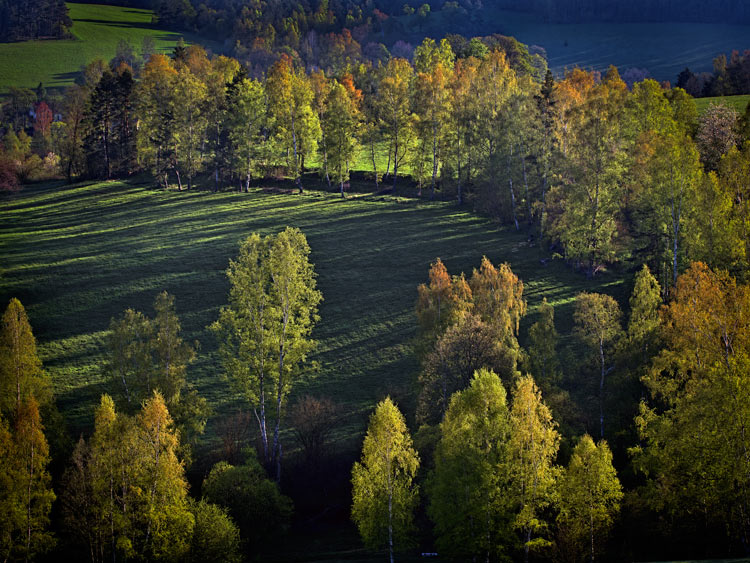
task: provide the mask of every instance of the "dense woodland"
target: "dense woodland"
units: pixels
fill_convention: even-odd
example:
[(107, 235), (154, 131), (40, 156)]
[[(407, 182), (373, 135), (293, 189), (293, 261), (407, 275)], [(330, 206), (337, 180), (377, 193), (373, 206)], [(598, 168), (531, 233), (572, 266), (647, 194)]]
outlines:
[(72, 23), (68, 15), (68, 9), (63, 0), (0, 0), (0, 42), (44, 38), (60, 38), (65, 37)]
[[(603, 75), (574, 68), (558, 81), (518, 44), (476, 39), (455, 50), (456, 41), (426, 39), (408, 59), (383, 55), (382, 61), (353, 63), (342, 50), (339, 60), (313, 71), (292, 53), (282, 52), (262, 76), (227, 56), (208, 56), (201, 47), (179, 45), (170, 57), (123, 44), (112, 62), (92, 61), (59, 103), (44, 93), (14, 88), (4, 106), (0, 182), (9, 199), (26, 181), (44, 176), (102, 180), (145, 174), (163, 190), (245, 190), (270, 177), (301, 193), (312, 183), (346, 197), (351, 190), (353, 162), (367, 161), (359, 186), (383, 193), (453, 200), (528, 236), (551, 259), (562, 259), (584, 279), (615, 269), (633, 280), (628, 306), (604, 294), (584, 292), (576, 297), (573, 335), (563, 343), (557, 334), (554, 308), (544, 302), (526, 336), (519, 330), (527, 309), (523, 283), (507, 265), (478, 258), (473, 272), (449, 272), (437, 256), (415, 294), (416, 351), (422, 368), (415, 383), (416, 409), (405, 417), (392, 399), (383, 400), (372, 414), (359, 461), (351, 468), (352, 518), (366, 546), (393, 554), (420, 544), (453, 559), (583, 561), (682, 554), (745, 555), (750, 535), (748, 466), (750, 282), (750, 115), (715, 105), (699, 116), (690, 94), (646, 79), (628, 89), (613, 66)], [(228, 268), (229, 299), (211, 328), (219, 344), (220, 372), (252, 415), (225, 425), (223, 458), (190, 490), (185, 476), (211, 412), (186, 375), (200, 348), (183, 340), (174, 297), (162, 292), (154, 302), (153, 314), (129, 309), (111, 321), (106, 341), (111, 394), (102, 397), (89, 434), (70, 444), (23, 305), (12, 299), (3, 315), (0, 342), (0, 555), (10, 561), (64, 553), (93, 560), (249, 560), (273, 557), (273, 545), (287, 530), (295, 507), (283, 492), (284, 430), (293, 425), (308, 469), (319, 465), (331, 431), (319, 422), (337, 419), (331, 401), (308, 398), (286, 416), (287, 399), (310, 356), (321, 296), (305, 235), (289, 227), (277, 235), (246, 237)], [(252, 425), (257, 451), (238, 449), (236, 436)]]

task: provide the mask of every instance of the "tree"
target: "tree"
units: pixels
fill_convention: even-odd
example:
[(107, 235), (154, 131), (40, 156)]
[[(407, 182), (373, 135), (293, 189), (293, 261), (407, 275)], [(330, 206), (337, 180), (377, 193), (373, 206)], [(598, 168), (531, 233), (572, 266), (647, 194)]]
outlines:
[(283, 57), (270, 68), (266, 83), (266, 87), (269, 98), (271, 112), (283, 138), (288, 157), (292, 158), (291, 169), (300, 194), (303, 190), (301, 179), (304, 156), (314, 154), (320, 132), (320, 124), (312, 108), (313, 92), (308, 79), (304, 72), (294, 69), (291, 59), (287, 56)]
[(696, 206), (699, 188), (702, 178), (698, 152), (690, 138), (681, 133), (668, 133), (654, 138), (651, 146), (653, 151), (649, 162), (648, 173), (650, 188), (644, 191), (642, 195), (651, 220), (643, 229), (647, 232), (666, 232), (659, 246), (671, 254), (672, 284), (676, 283), (680, 253), (683, 246), (686, 218)]
[(431, 148), (431, 198), (434, 198), (439, 167), (445, 147), (445, 128), (448, 122), (450, 108), (449, 85), (455, 57), (447, 40), (443, 39), (438, 47), (433, 39), (426, 38), (415, 51), (415, 68), (417, 72), (414, 85), (414, 99), (415, 113), (418, 117), (417, 133), (420, 143)]
[(570, 462), (560, 481), (560, 509), (557, 517), (560, 539), (577, 556), (586, 544), (590, 544), (590, 559), (592, 563), (596, 560), (597, 551), (596, 546), (611, 526), (613, 519), (618, 513), (623, 495), (621, 486), (612, 462), (612, 455), (606, 442), (602, 440), (597, 446), (587, 433), (580, 440), (573, 451)]
[(209, 411), (206, 400), (200, 397), (187, 381), (187, 368), (196, 358), (195, 347), (183, 341), (180, 334), (181, 328), (179, 319), (176, 313), (174, 297), (165, 291), (157, 295), (154, 302), (155, 316), (153, 320), (142, 313), (130, 309), (126, 310), (122, 317), (111, 321), (108, 339), (109, 356), (106, 368), (113, 380), (114, 385), (124, 393), (126, 410), (132, 413), (158, 389), (176, 421), (183, 441), (181, 454), (189, 457), (189, 448), (203, 431)]
[(621, 311), (616, 301), (608, 295), (582, 292), (576, 298), (574, 318), (575, 322), (575, 332), (584, 343), (598, 355), (597, 361), (599, 369), (599, 409), (600, 437), (604, 437), (604, 387), (605, 377), (615, 368), (607, 358), (612, 347), (617, 344), (622, 334), (622, 329), (620, 325)]
[(272, 142), (270, 129), (271, 125), (268, 113), (268, 100), (262, 83), (256, 80), (242, 79), (231, 92), (229, 106), (234, 110), (229, 112), (229, 136), (232, 149), (232, 157), (233, 169), (245, 178), (244, 187), (249, 192), (250, 182), (254, 175), (258, 174), (270, 156)]
[[(622, 82), (604, 82), (594, 87), (587, 86), (584, 79), (578, 92), (570, 92), (572, 106), (567, 110), (562, 103), (559, 110), (566, 113), (566, 120), (562, 125), (562, 151), (567, 163), (564, 179), (564, 188), (555, 187), (552, 207), (559, 207), (560, 211), (551, 217), (550, 232), (563, 243), (567, 256), (585, 266), (590, 277), (595, 275), (605, 264), (615, 260), (617, 237), (616, 220), (621, 207), (621, 183), (627, 146), (626, 137), (622, 131), (623, 104), (626, 88)], [(582, 96), (583, 102), (574, 101)]]
[(402, 414), (389, 397), (378, 404), (370, 419), (367, 433), (365, 437), (360, 461), (355, 463), (352, 470), (352, 517), (366, 546), (373, 548), (387, 546), (391, 563), (394, 561), (394, 551), (409, 545), (413, 524), (413, 512), (418, 501), (418, 489), (412, 482), (419, 466), (419, 457), (414, 449)]
[(430, 265), (429, 276), (429, 285), (421, 284), (417, 287), (418, 297), (416, 312), (423, 349), (428, 349), (439, 336), (451, 325), (459, 320), (463, 312), (468, 312), (472, 306), (471, 299), (471, 290), (463, 275), (451, 277), (442, 261), (438, 258)]
[(135, 95), (137, 102), (137, 112), (140, 119), (137, 134), (138, 155), (142, 163), (150, 168), (152, 172), (167, 190), (169, 186), (168, 174), (174, 163), (174, 118), (172, 101), (177, 73), (171, 60), (163, 54), (153, 54), (145, 65)]
[(474, 375), (469, 387), (454, 394), (440, 428), (440, 439), (435, 454), (435, 469), (429, 476), (427, 485), (429, 496), (428, 514), (435, 524), (438, 549), (452, 556), (465, 559), (489, 558), (503, 552), (511, 533), (511, 490), (509, 468), (510, 417), (506, 403), (506, 393), (500, 378), (489, 370), (479, 370)]
[(239, 529), (225, 509), (203, 500), (190, 502), (190, 509), (195, 521), (190, 547), (189, 554), (186, 560), (191, 563), (200, 563), (204, 561), (219, 561), (227, 563), (240, 563), (241, 559), (240, 550), (240, 536)]
[[(223, 367), (235, 389), (242, 393), (254, 409), (260, 430), (264, 464), (276, 466), (276, 477), (280, 480), (281, 464), (281, 450), (280, 433), (283, 405), (314, 343), (310, 338), (312, 328), (318, 319), (317, 307), (322, 299), (321, 293), (316, 289), (315, 272), (309, 260), (310, 249), (303, 233), (297, 229), (289, 228), (275, 236), (262, 237), (255, 233), (241, 243), (238, 261), (231, 261), (227, 274), (231, 283), (229, 305), (223, 308), (218, 320), (211, 326), (219, 338)], [(275, 411), (273, 431), (273, 443), (269, 444), (267, 418), (275, 394)]]
[(497, 327), (503, 338), (515, 340), (518, 334), (520, 320), (526, 313), (526, 302), (523, 298), (523, 283), (512, 271), (509, 264), (503, 263), (497, 269), (484, 255), (479, 270), (475, 269), (469, 282), (471, 288), (475, 314), (479, 315), (484, 321)]
[(317, 470), (327, 453), (330, 447), (328, 443), (336, 426), (336, 421), (339, 414), (339, 408), (333, 401), (327, 398), (318, 398), (308, 395), (298, 400), (291, 409), (290, 418), (294, 428), (297, 441), (302, 449), (304, 458), (309, 471)]
[(739, 139), (736, 131), (739, 115), (734, 109), (723, 105), (717, 105), (711, 104), (707, 110), (701, 115), (696, 136), (696, 143), (701, 155), (701, 159), (708, 170), (717, 170), (722, 156), (738, 143)]
[(662, 303), (660, 284), (651, 273), (647, 265), (642, 268), (636, 275), (633, 291), (629, 301), (630, 313), (627, 329), (628, 347), (639, 353), (641, 365), (645, 365), (656, 351), (658, 344), (658, 330), (660, 325), (659, 308)]
[(12, 298), (3, 315), (0, 336), (0, 414), (11, 419), (19, 413), (23, 402), (33, 397), (39, 403), (43, 405), (51, 401), (50, 381), (43, 371), (41, 362), (37, 354), (36, 343), (25, 309), (18, 299)]
[(202, 169), (203, 159), (203, 143), (205, 142), (208, 124), (206, 117), (205, 107), (207, 95), (207, 86), (186, 66), (180, 66), (174, 84), (171, 98), (174, 133), (174, 146), (176, 161), (175, 171), (178, 179), (178, 185), (181, 190), (180, 170), (184, 170), (187, 176), (188, 189), (191, 189), (194, 176)]
[(87, 169), (91, 176), (109, 179), (113, 174), (130, 173), (134, 152), (134, 141), (135, 129), (131, 114), (131, 99), (134, 83), (130, 69), (126, 68), (121, 72), (115, 74), (106, 68), (99, 81), (91, 93), (84, 119), (87, 131), (84, 143), (87, 161)]
[(433, 423), (438, 422), (448, 407), (450, 398), (456, 391), (463, 389), (469, 385), (475, 372), (482, 368), (488, 368), (499, 374), (505, 381), (509, 381), (515, 376), (519, 350), (506, 344), (496, 327), (483, 321), (476, 315), (466, 314), (446, 330), (436, 343), (433, 349), (425, 358), (419, 380), (421, 387), (418, 402), (417, 415), (420, 422)]
[(399, 58), (391, 58), (386, 66), (378, 86), (378, 113), (385, 136), (389, 144), (389, 163), (392, 157), (393, 165), (393, 190), (395, 190), (398, 173), (398, 167), (403, 160), (409, 148), (413, 122), (410, 104), (410, 92), (413, 75), (413, 69), (407, 60)]
[(252, 555), (261, 551), (268, 538), (281, 536), (288, 529), (293, 511), (292, 500), (280, 493), (276, 483), (267, 478), (263, 469), (251, 453), (243, 465), (233, 466), (225, 462), (215, 464), (201, 486), (205, 500), (223, 507), (237, 524), (247, 552)]
[(745, 452), (750, 451), (747, 421), (750, 416), (750, 344), (750, 289), (721, 270), (714, 271), (702, 263), (694, 263), (679, 278), (674, 290), (674, 299), (660, 312), (665, 347), (655, 358), (643, 381), (649, 391), (650, 401), (641, 403), (641, 411), (636, 421), (642, 445), (632, 449), (636, 469), (649, 477), (643, 496), (653, 509), (666, 512), (672, 518), (682, 516), (702, 527), (717, 524), (727, 528), (730, 540), (741, 542), (750, 534), (746, 508), (750, 500), (750, 464)]
[(543, 518), (543, 512), (551, 503), (558, 472), (553, 463), (558, 451), (560, 437), (550, 411), (542, 400), (540, 392), (531, 376), (527, 375), (516, 380), (510, 417), (511, 432), (509, 450), (511, 478), (516, 492), (516, 500), (520, 509), (513, 525), (523, 533), (524, 561), (528, 563), (530, 550), (547, 546), (550, 542), (541, 537), (532, 538), (533, 535), (543, 533), (547, 526)]
[(13, 433), (9, 433), (0, 417), (0, 449), (4, 449), (2, 462), (7, 488), (0, 491), (0, 520), (2, 524), (0, 535), (0, 547), (4, 560), (30, 560), (50, 550), (56, 544), (52, 533), (48, 531), (50, 512), (55, 495), (50, 486), (51, 478), (47, 469), (50, 460), (48, 444), (44, 434), (37, 400), (33, 396), (24, 398), (15, 414)]
[(529, 342), (528, 347), (529, 366), (532, 374), (542, 387), (558, 384), (561, 374), (560, 365), (556, 350), (558, 335), (554, 325), (554, 308), (544, 299), (538, 310), (539, 320), (530, 327), (528, 338)]
[(327, 161), (335, 181), (339, 184), (341, 197), (344, 197), (344, 183), (349, 181), (349, 164), (355, 158), (357, 151), (357, 138), (360, 116), (358, 107), (345, 87), (338, 82), (334, 82), (328, 95), (323, 124), (323, 129), (327, 145)]
[(75, 450), (72, 465), (66, 472), (63, 504), (67, 525), (74, 533), (78, 541), (87, 545), (93, 563), (120, 557), (126, 558), (141, 557), (154, 560), (179, 561), (187, 555), (195, 523), (187, 502), (187, 483), (184, 476), (184, 467), (177, 457), (179, 439), (162, 396), (155, 391), (135, 418), (117, 413), (112, 399), (104, 394), (95, 415), (95, 430), (88, 444), (81, 440)]

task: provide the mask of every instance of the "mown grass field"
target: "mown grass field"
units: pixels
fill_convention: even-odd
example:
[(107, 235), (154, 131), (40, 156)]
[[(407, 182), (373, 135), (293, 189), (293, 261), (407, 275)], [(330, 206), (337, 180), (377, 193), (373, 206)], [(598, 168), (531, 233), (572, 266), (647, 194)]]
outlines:
[[(34, 88), (41, 82), (47, 87), (62, 87), (72, 84), (81, 66), (98, 57), (108, 60), (114, 56), (118, 42), (123, 39), (131, 43), (138, 53), (145, 36), (153, 36), (158, 51), (167, 52), (173, 49), (181, 36), (188, 42), (199, 42), (194, 34), (185, 34), (159, 29), (151, 23), (152, 11), (116, 6), (69, 3), (70, 16), (74, 24), (71, 30), (74, 39), (29, 41), (10, 43), (0, 43), (0, 94), (6, 93), (9, 86)], [(209, 42), (209, 47), (217, 47)], [(207, 43), (201, 39), (200, 44)]]
[(750, 95), (740, 95), (736, 96), (716, 97), (700, 98), (696, 98), (695, 102), (699, 113), (702, 113), (712, 104), (716, 105), (723, 104), (733, 108), (742, 115), (750, 102)]
[(5, 303), (14, 295), (27, 307), (45, 367), (52, 377), (58, 403), (75, 433), (91, 426), (94, 405), (109, 386), (103, 374), (105, 336), (110, 319), (130, 307), (152, 315), (152, 300), (162, 289), (174, 294), (186, 339), (201, 341), (198, 361), (189, 369), (189, 378), (210, 401), (217, 420), (236, 404), (215, 357), (216, 344), (207, 328), (227, 299), (228, 283), (225, 274), (229, 259), (236, 255), (238, 241), (254, 231), (273, 233), (289, 225), (300, 227), (308, 238), (324, 301), (314, 336), (320, 342), (314, 359), (320, 364), (319, 372), (297, 387), (295, 393), (327, 395), (342, 403), (349, 416), (339, 438), (358, 437), (375, 402), (390, 393), (409, 409), (418, 366), (411, 350), (416, 324), (413, 310), (417, 284), (426, 280), (429, 264), (439, 255), (452, 273), (470, 272), (486, 254), (493, 262), (507, 261), (523, 280), (531, 311), (545, 297), (557, 306), (558, 329), (564, 334), (570, 330), (573, 297), (582, 289), (607, 291), (622, 297), (624, 284), (614, 272), (590, 282), (560, 262), (540, 263), (540, 249), (529, 245), (526, 234), (511, 232), (452, 203), (367, 195), (342, 200), (333, 194), (310, 191), (301, 196), (255, 190), (251, 194), (159, 191), (136, 183), (112, 182), (66, 186), (54, 184), (31, 186), (0, 204), (0, 302)]

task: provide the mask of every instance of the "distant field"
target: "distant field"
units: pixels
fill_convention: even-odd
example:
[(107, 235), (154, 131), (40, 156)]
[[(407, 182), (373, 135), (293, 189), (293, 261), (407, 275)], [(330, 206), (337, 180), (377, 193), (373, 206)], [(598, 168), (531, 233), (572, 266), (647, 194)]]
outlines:
[(717, 97), (701, 98), (695, 99), (695, 103), (699, 113), (703, 113), (708, 108), (711, 103), (716, 105), (723, 104), (733, 108), (741, 114), (743, 114), (750, 102), (750, 95), (740, 95), (738, 96)]
[(525, 283), (525, 293), (533, 309), (545, 296), (557, 307), (558, 328), (564, 335), (570, 332), (573, 298), (578, 291), (603, 289), (619, 296), (624, 285), (619, 274), (606, 274), (592, 283), (557, 261), (542, 265), (538, 248), (529, 246), (526, 234), (509, 231), (454, 204), (369, 195), (342, 200), (333, 194), (309, 192), (301, 196), (270, 193), (257, 189), (250, 194), (158, 191), (132, 183), (112, 182), (72, 186), (30, 186), (10, 200), (4, 200), (0, 209), (0, 304), (17, 295), (28, 309), (45, 366), (53, 378), (58, 403), (76, 432), (92, 424), (93, 406), (108, 388), (102, 372), (104, 338), (110, 319), (130, 307), (152, 314), (152, 300), (162, 289), (172, 293), (188, 339), (202, 342), (198, 362), (189, 369), (190, 378), (221, 415), (234, 402), (215, 358), (216, 344), (206, 328), (217, 316), (219, 307), (226, 303), (228, 287), (225, 271), (230, 257), (236, 256), (238, 241), (253, 232), (274, 233), (288, 225), (297, 226), (307, 234), (324, 301), (317, 330), (319, 371), (318, 378), (297, 389), (330, 396), (343, 403), (351, 417), (342, 438), (358, 436), (374, 403), (389, 392), (409, 408), (417, 366), (410, 343), (415, 334), (414, 304), (417, 284), (426, 280), (429, 264), (439, 255), (452, 273), (471, 272), (485, 254), (494, 262), (508, 261)]
[[(546, 50), (550, 67), (559, 75), (568, 68), (577, 66), (587, 69), (604, 70), (612, 63), (622, 71), (630, 67), (646, 68), (654, 79), (675, 82), (679, 72), (687, 66), (695, 72), (712, 71), (712, 59), (720, 53), (729, 53), (734, 49), (741, 51), (750, 48), (750, 25), (734, 25), (681, 23), (569, 24), (548, 24), (531, 14), (493, 9), (489, 1), (480, 16), (472, 21), (460, 17), (446, 16), (440, 11), (433, 12), (424, 22), (415, 16), (401, 16), (397, 19), (406, 27), (412, 42), (419, 42), (423, 36), (442, 37), (446, 32), (447, 26), (458, 27), (460, 32), (471, 35), (499, 33), (516, 37), (520, 41), (529, 45), (539, 45)], [(394, 34), (387, 40), (398, 40)]]
[(97, 57), (109, 60), (114, 56), (117, 44), (122, 39), (128, 40), (139, 51), (144, 37), (152, 35), (159, 51), (171, 51), (181, 36), (188, 42), (197, 42), (197, 36), (158, 29), (151, 22), (152, 12), (148, 10), (111, 6), (69, 3), (70, 15), (74, 22), (72, 29), (75, 39), (59, 40), (31, 41), (12, 43), (0, 43), (0, 94), (6, 93), (9, 86), (36, 87), (40, 81), (47, 87), (60, 87), (70, 85), (81, 66)]

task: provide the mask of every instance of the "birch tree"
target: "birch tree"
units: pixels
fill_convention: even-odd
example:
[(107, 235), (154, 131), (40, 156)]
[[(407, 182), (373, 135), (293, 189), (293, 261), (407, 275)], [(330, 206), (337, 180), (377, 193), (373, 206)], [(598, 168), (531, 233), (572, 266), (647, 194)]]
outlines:
[[(285, 401), (315, 343), (310, 337), (313, 326), (318, 319), (317, 307), (323, 297), (316, 288), (315, 273), (309, 259), (310, 249), (303, 233), (297, 229), (288, 227), (281, 234), (262, 238), (256, 232), (241, 243), (238, 260), (231, 260), (227, 274), (230, 280), (229, 305), (221, 310), (219, 318), (211, 327), (218, 336), (223, 367), (234, 389), (242, 394), (252, 407), (259, 426), (263, 461), (269, 467), (275, 466), (277, 480), (280, 479), (282, 450), (280, 439), (282, 412)], [(268, 424), (269, 412), (273, 413), (272, 428)]]
[(575, 323), (575, 332), (588, 347), (596, 354), (599, 371), (599, 411), (600, 437), (604, 437), (604, 390), (605, 378), (614, 368), (611, 351), (623, 334), (622, 328), (620, 324), (621, 312), (618, 303), (609, 295), (583, 292), (576, 297), (574, 317)]
[(412, 483), (419, 466), (419, 458), (414, 448), (403, 416), (389, 397), (380, 402), (371, 416), (364, 442), (360, 461), (355, 463), (352, 470), (352, 517), (366, 546), (373, 548), (387, 547), (390, 563), (394, 562), (394, 551), (410, 545), (410, 536), (413, 529), (413, 513), (418, 501), (418, 487)]

